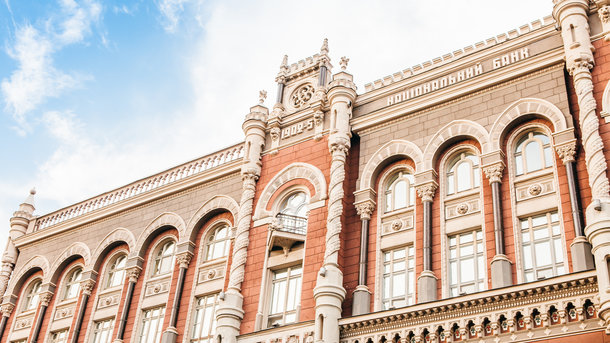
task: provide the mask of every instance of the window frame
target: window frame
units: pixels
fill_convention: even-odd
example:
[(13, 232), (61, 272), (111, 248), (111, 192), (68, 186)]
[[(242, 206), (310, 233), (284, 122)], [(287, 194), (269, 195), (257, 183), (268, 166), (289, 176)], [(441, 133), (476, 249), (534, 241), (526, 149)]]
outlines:
[[(71, 268), (66, 274), (62, 282), (61, 291), (62, 289), (61, 300), (62, 302), (69, 301), (74, 301), (78, 299), (80, 290), (80, 284), (83, 279), (83, 275), (84, 267), (80, 264)], [(72, 287), (76, 287), (75, 295), (71, 297), (68, 297)], [(80, 270), (79, 276), (77, 280), (71, 280), (75, 273)]]
[[(412, 168), (406, 164), (400, 164), (395, 167), (388, 170), (383, 174), (380, 180), (382, 180), (380, 192), (383, 203), (383, 214), (387, 214), (399, 211), (407, 210), (415, 207), (416, 199), (417, 198), (415, 190), (415, 174)], [(406, 197), (407, 195), (406, 204), (404, 207), (396, 208), (395, 200), (396, 186), (399, 181), (407, 181)], [(388, 204), (388, 198), (391, 198), (391, 204)]]
[[(20, 306), (21, 308), (20, 313), (30, 312), (36, 310), (40, 301), (40, 295), (42, 288), (42, 278), (37, 277), (29, 281), (27, 285), (23, 294), (22, 298), (24, 302)], [(34, 296), (36, 299), (36, 304), (32, 308), (28, 308), (31, 300)], [(35, 285), (38, 285), (38, 292), (33, 296), (30, 295)]]
[[(103, 289), (104, 291), (110, 289), (114, 289), (123, 286), (125, 279), (127, 267), (128, 254), (125, 250), (120, 250), (111, 256), (108, 263), (106, 263), (104, 272)], [(122, 269), (118, 270), (123, 273), (122, 280), (118, 285), (110, 285), (111, 273), (116, 273), (117, 271), (113, 266), (117, 261), (120, 257), (124, 257), (124, 265)]]
[[(166, 307), (164, 303), (163, 305), (142, 309), (140, 313), (141, 315), (139, 322), (139, 327), (138, 342), (140, 343), (145, 342), (142, 337), (149, 337), (150, 331), (145, 336), (145, 329), (148, 327), (150, 330), (150, 323), (147, 327), (147, 321), (151, 322), (155, 319), (156, 327), (154, 331), (154, 342), (159, 343), (162, 337), (162, 331), (163, 323), (165, 315)], [(146, 313), (153, 312), (156, 310), (160, 310), (160, 313), (149, 318), (146, 317)]]
[[(49, 333), (49, 343), (67, 343), (68, 341), (69, 328), (65, 328), (63, 329), (57, 330)], [(58, 340), (57, 336), (61, 334), (65, 334), (66, 335)]]
[[(487, 290), (487, 261), (485, 252), (486, 248), (486, 239), (482, 228), (478, 227), (463, 231), (454, 233), (447, 235), (447, 276), (448, 296), (453, 297), (480, 292)], [(461, 262), (472, 257), (474, 268), (474, 277), (472, 281), (461, 281)], [(472, 246), (472, 253), (465, 256), (461, 256), (462, 247)], [(456, 283), (452, 283), (452, 271), (451, 264), (456, 262)], [(468, 234), (472, 234), (472, 241), (463, 243), (461, 241), (461, 237)], [(474, 285), (474, 292), (461, 292), (462, 287)], [(480, 275), (480, 259), (483, 260), (482, 275)], [(451, 241), (455, 236), (456, 244), (452, 246)], [(454, 246), (455, 253), (455, 257), (450, 256)], [(453, 288), (456, 288), (456, 294), (453, 293)], [(481, 244), (482, 248), (479, 252), (479, 244)], [(476, 234), (480, 232), (480, 237)]]
[[(408, 245), (386, 249), (381, 251), (381, 291), (380, 304), (382, 310), (386, 310), (409, 306), (416, 303), (415, 294), (416, 283), (415, 268), (415, 249), (414, 244), (408, 244)], [(395, 297), (391, 296), (388, 298), (384, 297), (386, 281), (386, 275), (391, 280), (388, 286), (390, 296), (393, 292), (393, 286), (394, 284), (393, 277), (401, 274), (404, 274), (404, 286), (405, 284), (404, 295), (402, 298), (405, 303), (403, 306), (393, 306), (392, 303), (396, 301), (400, 301), (402, 297)], [(405, 265), (404, 269), (397, 271), (393, 269), (396, 263), (400, 263), (400, 260), (403, 260)], [(397, 261), (394, 258), (395, 252), (399, 251), (404, 250), (404, 257)], [(385, 272), (386, 265), (390, 265), (390, 272)], [(386, 253), (391, 256), (389, 261), (385, 260)], [(385, 304), (387, 301), (391, 304), (386, 308)], [(412, 278), (408, 276), (412, 274)]]
[[(303, 277), (303, 263), (269, 270), (269, 274), (267, 292), (269, 300), (266, 305), (265, 316), (263, 324), (265, 328), (271, 328), (275, 326), (269, 322), (274, 318), (278, 318), (281, 322), (280, 326), (299, 322), (300, 313)], [(295, 309), (287, 310), (290, 285), (288, 284), (297, 277), (292, 276), (290, 271), (299, 268), (301, 273), (296, 276), (299, 278), (298, 290), (295, 294)], [(273, 296), (274, 290), (274, 285), (278, 284), (283, 281), (285, 281), (285, 285), (283, 296), (283, 304), (281, 312), (272, 313), (274, 305), (274, 300)], [(285, 278), (277, 280), (273, 277), (281, 271), (286, 271), (287, 274)], [(290, 322), (286, 322), (286, 316), (294, 313), (295, 317), (295, 320)]]
[[(161, 277), (169, 275), (173, 272), (175, 263), (177, 245), (177, 241), (173, 235), (168, 235), (159, 241), (155, 246), (150, 257), (152, 261), (149, 273), (150, 277), (153, 278)], [(157, 272), (157, 269), (160, 268), (162, 261), (166, 258), (170, 259), (170, 266), (169, 270), (165, 271), (161, 271)], [(165, 256), (161, 255), (165, 246), (166, 246), (170, 243), (173, 243), (173, 251), (171, 257), (168, 255)]]
[[(111, 343), (113, 339), (113, 333), (115, 321), (115, 317), (110, 317), (112, 318), (108, 318), (97, 320), (92, 322), (92, 343)], [(106, 336), (106, 341), (98, 340), (97, 338), (99, 332), (106, 332), (110, 333)], [(100, 329), (98, 327), (99, 324), (107, 323), (110, 322), (110, 324), (108, 327), (104, 327)]]
[[(194, 297), (194, 300), (192, 309), (191, 322), (189, 326), (189, 342), (193, 343), (202, 342), (207, 342), (209, 343), (213, 341), (216, 333), (216, 313), (218, 306), (219, 292), (207, 294)], [(208, 336), (203, 336), (203, 332), (205, 328), (205, 321), (206, 309), (212, 307), (212, 322), (207, 331)], [(197, 321), (199, 311), (202, 311), (201, 321)], [(208, 305), (207, 300), (208, 298), (213, 298), (212, 303)], [(206, 299), (206, 301), (203, 305), (199, 303), (202, 299)], [(200, 336), (194, 337), (197, 330)]]
[[(475, 190), (481, 187), (482, 180), (481, 179), (481, 160), (478, 151), (469, 147), (459, 146), (457, 151), (450, 151), (444, 171), (445, 195), (449, 197), (457, 197)], [(470, 187), (463, 190), (459, 190), (459, 176), (457, 170), (459, 166), (458, 165), (466, 162), (469, 165)], [(478, 160), (476, 165), (467, 156), (473, 156)], [(454, 184), (450, 185), (450, 177), (453, 181)]]
[[(569, 273), (566, 255), (567, 251), (564, 238), (564, 230), (559, 210), (555, 208), (540, 213), (528, 215), (524, 217), (518, 218), (518, 228), (521, 246), (521, 251), (520, 256), (522, 264), (520, 273), (524, 282), (532, 282), (563, 275)], [(537, 265), (535, 244), (549, 242), (551, 254), (551, 264), (540, 266)], [(540, 230), (546, 226), (548, 236), (541, 238), (535, 238), (535, 232)], [(531, 267), (526, 269), (526, 246), (530, 248), (530, 259)], [(548, 277), (536, 277), (539, 272), (551, 269), (552, 275)], [(546, 217), (546, 223), (534, 226), (533, 223), (534, 218), (539, 218)], [(556, 242), (559, 242), (562, 251), (560, 255), (561, 261), (557, 260)], [(533, 273), (533, 280), (527, 280), (527, 272)], [(524, 241), (525, 231), (528, 233), (528, 241)], [(527, 228), (522, 227), (524, 220), (528, 222)], [(553, 221), (553, 213), (557, 216), (557, 221)], [(552, 232), (555, 227), (558, 229), (558, 233)], [(563, 269), (563, 273), (559, 274), (558, 268)]]
[[(536, 125), (534, 126), (526, 126), (519, 130), (512, 139), (511, 152), (511, 157), (513, 165), (513, 172), (516, 177), (524, 177), (554, 167), (554, 157), (552, 133), (549, 132), (540, 126)], [(527, 165), (527, 157), (526, 146), (532, 142), (536, 142), (539, 144), (540, 152), (540, 159), (543, 166), (539, 169), (529, 171)], [(542, 134), (550, 141), (546, 144), (538, 138), (534, 137), (535, 134)], [(545, 153), (546, 149), (549, 149), (550, 160), (548, 162)], [(520, 174), (517, 169), (519, 164), (517, 159), (521, 160), (520, 164), (522, 169)], [(522, 145), (521, 152), (516, 150)]]
[[(223, 220), (219, 220), (219, 221), (212, 223), (207, 231), (203, 236), (201, 244), (202, 248), (202, 262), (206, 263), (215, 261), (219, 261), (227, 258), (230, 251), (232, 235), (231, 233), (232, 229), (230, 222)], [(209, 250), (211, 245), (215, 245), (221, 243), (221, 242), (225, 244), (224, 249), (226, 250), (226, 254), (222, 256), (215, 258), (208, 258)], [(227, 233), (226, 237), (220, 240), (216, 240), (212, 242), (209, 241), (210, 236), (216, 236), (218, 230), (223, 228), (227, 228)]]

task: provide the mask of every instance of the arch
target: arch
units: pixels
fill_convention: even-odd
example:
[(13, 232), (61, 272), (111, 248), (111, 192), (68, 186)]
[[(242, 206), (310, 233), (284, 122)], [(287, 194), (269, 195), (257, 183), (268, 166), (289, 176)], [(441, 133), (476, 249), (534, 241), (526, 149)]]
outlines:
[(360, 177), (359, 190), (362, 190), (372, 188), (372, 185), (377, 177), (379, 172), (383, 167), (384, 162), (390, 158), (397, 156), (403, 156), (412, 159), (415, 164), (415, 173), (422, 171), (423, 155), (419, 147), (410, 141), (402, 140), (393, 140), (385, 144), (374, 153), (366, 164)]
[(100, 265), (109, 249), (114, 246), (121, 244), (127, 244), (130, 252), (134, 249), (136, 243), (135, 238), (132, 232), (124, 228), (117, 228), (111, 232), (103, 239), (94, 252), (92, 256), (93, 265), (91, 265), (91, 268), (96, 271), (100, 269)]
[(153, 237), (152, 237), (155, 232), (164, 227), (172, 227), (178, 230), (178, 234), (177, 241), (183, 241), (186, 233), (186, 225), (183, 219), (178, 214), (171, 212), (165, 212), (155, 218), (140, 235), (138, 238), (134, 249), (130, 251), (130, 257), (137, 256), (143, 257), (145, 246)]
[(520, 117), (527, 115), (538, 115), (543, 117), (550, 121), (554, 127), (554, 132), (560, 132), (568, 129), (568, 124), (562, 111), (554, 105), (546, 100), (534, 98), (523, 98), (511, 104), (498, 116), (491, 129), (489, 137), (492, 137), (491, 143), (492, 143), (491, 151), (495, 151), (500, 150), (500, 145), (506, 132), (514, 121)]
[(443, 127), (434, 135), (427, 145), (424, 152), (424, 170), (429, 170), (434, 169), (436, 159), (439, 155), (443, 146), (447, 143), (459, 137), (471, 137), (478, 141), (481, 147), (481, 155), (490, 152), (489, 134), (484, 127), (477, 123), (469, 120), (454, 120)]
[(50, 269), (48, 260), (44, 256), (36, 255), (31, 258), (22, 266), (18, 270), (14, 272), (10, 279), (9, 285), (7, 288), (5, 295), (13, 295), (15, 290), (20, 290), (23, 284), (27, 278), (37, 270), (41, 270), (44, 278), (48, 275)]
[(610, 119), (610, 81), (608, 81), (604, 90), (602, 100), (602, 108), (601, 115), (608, 123), (608, 119)]
[(202, 221), (214, 214), (219, 212), (226, 211), (230, 212), (232, 215), (235, 223), (239, 209), (238, 203), (231, 197), (223, 195), (218, 195), (213, 197), (202, 205), (191, 217), (186, 226), (186, 233), (185, 238), (188, 238), (192, 242), (194, 242), (196, 233), (196, 229)]
[(308, 181), (314, 186), (315, 194), (311, 195), (310, 204), (327, 198), (327, 184), (323, 173), (317, 168), (310, 164), (300, 162), (296, 162), (287, 166), (274, 176), (267, 184), (262, 192), (255, 209), (253, 218), (257, 220), (269, 215), (265, 209), (272, 197), (279, 188), (286, 183), (292, 180), (299, 179), (304, 179)]
[(75, 242), (63, 251), (55, 260), (50, 270), (52, 272), (45, 276), (44, 282), (52, 282), (56, 284), (63, 267), (77, 257), (82, 257), (85, 269), (89, 269), (87, 268), (90, 267), (91, 259), (91, 254), (88, 246), (81, 242)]

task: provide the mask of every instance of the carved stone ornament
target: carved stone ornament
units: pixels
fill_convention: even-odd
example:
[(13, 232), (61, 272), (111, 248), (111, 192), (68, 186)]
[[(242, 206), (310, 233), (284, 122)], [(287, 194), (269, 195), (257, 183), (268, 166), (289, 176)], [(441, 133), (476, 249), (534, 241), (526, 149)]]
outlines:
[(179, 267), (180, 268), (184, 268), (186, 269), (190, 263), (192, 258), (192, 254), (189, 252), (185, 252), (176, 256), (176, 262), (178, 263)]
[(397, 231), (401, 229), (403, 226), (403, 224), (401, 220), (396, 220), (392, 222), (391, 227), (393, 231)]
[(266, 90), (263, 90), (259, 91), (259, 104), (263, 104), (265, 100), (267, 97), (267, 92)]
[(15, 307), (15, 305), (10, 303), (5, 303), (7, 304), (3, 304), (1, 308), (2, 314), (3, 316), (8, 317), (10, 316), (13, 311)]
[(207, 274), (207, 278), (209, 279), (213, 279), (216, 275), (216, 270), (214, 269), (210, 269)]
[(608, 6), (601, 6), (598, 10), (598, 14), (602, 23), (606, 24), (609, 23), (610, 19), (610, 7)]
[(533, 196), (535, 196), (539, 195), (542, 191), (542, 187), (541, 185), (537, 183), (538, 184), (533, 184), (528, 187), (528, 193)]
[(348, 58), (344, 56), (342, 57), (341, 58), (339, 64), (340, 64), (341, 70), (345, 71), (349, 62), (349, 58)]
[(40, 303), (42, 306), (46, 306), (48, 307), (51, 300), (53, 296), (53, 293), (48, 291), (41, 293), (39, 300), (40, 298)]
[(461, 214), (462, 215), (467, 213), (469, 209), (469, 207), (467, 203), (460, 203), (456, 208), (457, 213)]
[(310, 84), (305, 84), (294, 91), (290, 98), (291, 104), (294, 108), (299, 108), (308, 102), (313, 96), (315, 91), (314, 87)]
[(570, 162), (575, 162), (576, 148), (576, 143), (577, 142), (573, 141), (566, 144), (560, 145), (555, 148), (557, 152), (557, 153), (562, 160), (564, 164), (566, 164)]
[(575, 76), (577, 73), (584, 72), (589, 73), (590, 71), (594, 66), (594, 65), (593, 61), (591, 61), (583, 59), (583, 60), (576, 61), (568, 64), (568, 71), (571, 76)]
[(355, 204), (357, 212), (362, 220), (370, 220), (372, 212), (374, 211), (375, 205), (371, 202), (365, 202), (361, 203)]
[(272, 141), (276, 141), (279, 140), (281, 131), (279, 127), (274, 127), (270, 129), (270, 134)]
[(483, 170), (486, 176), (489, 180), (490, 185), (491, 184), (495, 182), (501, 182), (502, 175), (504, 168), (504, 164), (500, 162), (487, 166), (484, 167)]
[(324, 113), (321, 111), (316, 111), (314, 114), (314, 122), (316, 126), (318, 126), (322, 124), (324, 116)]
[(416, 190), (419, 196), (422, 200), (422, 202), (432, 201), (436, 190), (439, 187), (434, 183), (430, 182), (425, 184), (417, 186)]
[(81, 289), (83, 290), (83, 294), (90, 295), (91, 295), (92, 292), (95, 285), (95, 281), (91, 279), (89, 279), (82, 281), (80, 284)]
[(129, 281), (129, 282), (136, 283), (139, 277), (141, 272), (141, 268), (137, 267), (132, 267), (127, 270), (127, 274)]

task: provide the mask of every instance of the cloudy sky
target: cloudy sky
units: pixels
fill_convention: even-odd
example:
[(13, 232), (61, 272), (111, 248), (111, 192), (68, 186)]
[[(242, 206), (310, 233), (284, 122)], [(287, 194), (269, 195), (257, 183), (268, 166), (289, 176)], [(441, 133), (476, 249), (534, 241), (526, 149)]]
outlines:
[[(251, 1), (179, 0), (48, 0), (1, 0), (0, 9), (0, 246), (4, 247), (10, 217), (27, 195), (29, 189), (35, 186), (37, 214), (44, 214), (243, 140), (241, 121), (251, 105), (255, 105), (261, 88), (275, 94), (274, 79), (284, 53), (293, 62), (318, 52), (324, 37), (329, 38), (330, 54), (336, 67), (341, 56), (350, 57), (349, 69), (362, 92), (365, 84), (411, 66), (518, 27), (552, 13), (551, 0), (372, 1), (368, 0)], [(273, 105), (270, 97), (265, 104), (269, 107)]]

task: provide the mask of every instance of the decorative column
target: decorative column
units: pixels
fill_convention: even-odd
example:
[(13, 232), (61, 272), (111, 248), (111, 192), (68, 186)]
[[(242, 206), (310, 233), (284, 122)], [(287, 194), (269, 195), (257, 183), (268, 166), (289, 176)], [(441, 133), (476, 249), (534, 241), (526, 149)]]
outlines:
[(339, 327), (338, 322), (341, 316), (341, 306), (346, 294), (343, 284), (343, 275), (338, 265), (339, 251), (341, 247), (340, 233), (342, 229), (341, 216), (343, 212), (343, 204), (344, 192), (343, 185), (345, 178), (345, 164), (348, 151), (350, 147), (351, 129), (350, 124), (352, 104), (356, 96), (356, 87), (353, 81), (353, 76), (345, 71), (347, 64), (347, 58), (341, 58), (341, 64), (342, 70), (333, 76), (333, 80), (329, 83), (328, 97), (330, 105), (331, 124), (329, 139), (329, 148), (331, 155), (327, 225), (325, 252), (323, 264), (318, 274), (314, 290), (315, 308), (315, 338), (316, 342), (339, 343)]
[(80, 287), (82, 291), (81, 300), (77, 311), (75, 325), (70, 342), (74, 343), (78, 342), (78, 339), (82, 325), (82, 323), (87, 304), (96, 282), (94, 279), (83, 280), (80, 284)]
[(370, 298), (371, 294), (366, 284), (367, 280), (368, 247), (369, 223), (372, 213), (375, 207), (375, 203), (370, 200), (364, 202), (355, 204), (358, 213), (361, 219), (360, 253), (359, 256), (359, 270), (358, 285), (353, 294), (352, 315), (356, 315), (365, 314), (370, 312)]
[(50, 291), (45, 291), (40, 294), (39, 308), (38, 312), (32, 331), (30, 343), (37, 343), (39, 336), (41, 328), (42, 323), (48, 307), (52, 298), (54, 293)]
[(493, 288), (497, 288), (509, 286), (513, 284), (511, 262), (505, 254), (503, 219), (501, 200), (501, 192), (500, 188), (502, 175), (505, 168), (504, 164), (501, 160), (494, 163), (484, 166), (483, 170), (486, 176), (489, 180), (492, 192), (492, 200), (494, 227), (494, 235), (495, 249), (496, 253), (491, 262), (491, 278)]
[(438, 185), (435, 181), (428, 181), (427, 183), (421, 184), (416, 187), (417, 193), (421, 198), (423, 206), (423, 271), (418, 278), (418, 303), (422, 303), (437, 300), (437, 279), (432, 270), (432, 249), (431, 245), (432, 229), (432, 208), (433, 198)]
[(610, 183), (607, 177), (607, 163), (603, 150), (604, 145), (599, 130), (599, 118), (596, 112), (597, 105), (593, 93), (593, 85), (591, 71), (594, 65), (593, 53), (594, 49), (590, 41), (588, 20), (589, 2), (585, 0), (554, 0), (553, 16), (561, 27), (567, 69), (572, 77), (579, 107), (579, 123), (588, 176), (588, 180), (592, 195), (592, 202), (586, 208), (586, 221), (585, 234), (592, 246), (592, 252), (595, 258), (600, 300), (599, 315), (606, 323), (606, 332), (610, 334), (610, 261), (605, 257), (610, 255), (610, 246), (606, 243), (610, 241)]
[(182, 296), (185, 276), (193, 254), (189, 250), (176, 255), (176, 261), (179, 267), (178, 277), (170, 316), (169, 325), (167, 329), (163, 333), (161, 343), (175, 343), (178, 335), (177, 326), (178, 313), (180, 308), (180, 303)]
[(217, 341), (225, 343), (235, 343), (240, 330), (240, 325), (244, 315), (243, 306), (243, 297), (241, 293), (241, 285), (244, 279), (247, 250), (249, 242), (249, 232), (252, 216), (256, 182), (260, 176), (261, 168), (261, 155), (265, 142), (265, 132), (268, 109), (263, 106), (264, 98), (262, 93), (258, 104), (250, 109), (250, 113), (246, 115), (245, 120), (242, 126), (245, 134), (245, 154), (241, 169), (242, 183), (242, 194), (238, 214), (236, 231), (228, 287), (225, 295), (221, 293), (219, 305), (216, 312), (217, 324)]
[(11, 314), (15, 307), (15, 305), (11, 303), (6, 303), (1, 306), (2, 317), (0, 320), (0, 339), (1, 339), (4, 333), (7, 323), (8, 320)]
[(24, 235), (33, 217), (33, 213), (35, 209), (34, 204), (34, 196), (36, 193), (35, 189), (32, 189), (29, 195), (23, 203), (19, 206), (18, 210), (14, 212), (13, 217), (10, 218), (10, 227), (9, 234), (4, 252), (1, 259), (0, 278), (0, 297), (5, 293), (11, 275), (18, 256), (18, 251), (13, 241)]
[(125, 299), (121, 313), (121, 317), (118, 322), (118, 326), (117, 335), (113, 342), (114, 343), (119, 343), (123, 342), (124, 335), (128, 316), (131, 303), (133, 296), (134, 289), (142, 270), (140, 266), (133, 266), (127, 270), (128, 283), (126, 292)]
[(572, 264), (574, 272), (589, 270), (595, 268), (593, 257), (591, 250), (591, 245), (587, 240), (584, 234), (582, 215), (577, 192), (576, 180), (574, 168), (576, 151), (576, 140), (573, 140), (555, 147), (557, 153), (564, 163), (568, 185), (569, 194), (575, 237), (571, 245)]

